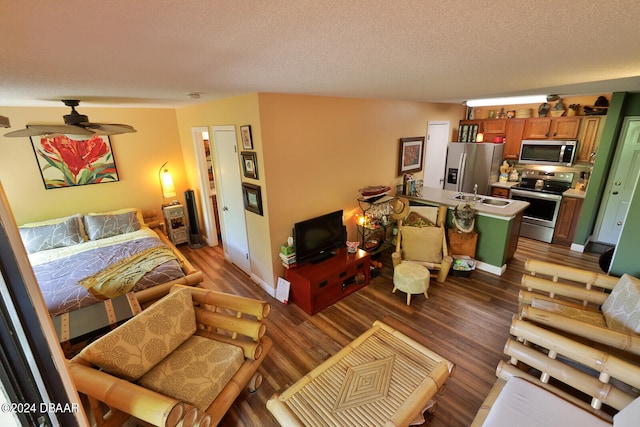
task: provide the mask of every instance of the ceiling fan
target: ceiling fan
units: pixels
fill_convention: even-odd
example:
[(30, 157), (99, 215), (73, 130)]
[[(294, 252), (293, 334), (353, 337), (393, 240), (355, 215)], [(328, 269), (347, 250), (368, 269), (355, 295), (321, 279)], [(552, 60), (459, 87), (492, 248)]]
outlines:
[(126, 133), (133, 133), (137, 131), (131, 126), (124, 124), (113, 124), (91, 123), (86, 115), (79, 114), (75, 109), (79, 104), (79, 100), (61, 100), (65, 105), (71, 108), (71, 112), (63, 116), (65, 125), (29, 125), (24, 129), (10, 132), (5, 134), (6, 137), (26, 137), (42, 135), (62, 134), (75, 135), (114, 135)]

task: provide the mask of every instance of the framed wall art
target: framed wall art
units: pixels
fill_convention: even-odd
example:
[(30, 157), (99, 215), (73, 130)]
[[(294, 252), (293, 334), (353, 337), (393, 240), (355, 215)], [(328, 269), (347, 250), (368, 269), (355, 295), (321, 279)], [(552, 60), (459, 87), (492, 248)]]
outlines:
[(251, 212), (255, 213), (259, 215), (263, 215), (263, 211), (261, 195), (261, 190), (260, 186), (252, 184), (246, 183), (242, 183), (244, 203), (245, 209)]
[(253, 143), (252, 139), (251, 126), (249, 125), (242, 125), (244, 126), (240, 126), (240, 129), (242, 144), (243, 149), (253, 149)]
[(258, 179), (257, 163), (256, 152), (241, 152), (243, 163), (243, 172), (245, 177), (254, 179)]
[(30, 138), (45, 188), (50, 189), (119, 181), (116, 165), (109, 137), (105, 135), (95, 135), (85, 140), (78, 140), (72, 139), (65, 135), (57, 136), (34, 136)]
[(406, 173), (416, 172), (422, 170), (422, 159), (425, 137), (413, 137), (411, 138), (401, 138), (400, 143), (399, 160), (398, 175), (400, 176)]

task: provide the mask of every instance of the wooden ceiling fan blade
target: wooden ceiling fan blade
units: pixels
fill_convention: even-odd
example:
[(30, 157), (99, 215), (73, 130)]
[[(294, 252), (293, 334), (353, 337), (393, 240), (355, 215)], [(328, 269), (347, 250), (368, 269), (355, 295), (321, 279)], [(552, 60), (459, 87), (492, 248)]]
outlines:
[(7, 133), (5, 136), (12, 137), (26, 137), (44, 135), (58, 135), (62, 134), (73, 135), (92, 135), (95, 133), (90, 130), (78, 126), (68, 125), (27, 125), (26, 129), (19, 130)]
[(100, 124), (92, 123), (90, 127), (95, 134), (102, 135), (114, 135), (128, 133), (133, 133), (137, 132), (132, 126), (123, 124)]

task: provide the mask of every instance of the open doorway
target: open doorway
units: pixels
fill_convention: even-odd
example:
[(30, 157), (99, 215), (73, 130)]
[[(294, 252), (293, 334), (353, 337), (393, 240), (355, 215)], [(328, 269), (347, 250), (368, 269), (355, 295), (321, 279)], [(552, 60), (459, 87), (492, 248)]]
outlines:
[(205, 126), (201, 127), (193, 127), (192, 132), (198, 167), (198, 171), (200, 200), (207, 244), (210, 246), (216, 246), (221, 243), (219, 222), (215, 176), (213, 168), (213, 156), (211, 147), (208, 127)]

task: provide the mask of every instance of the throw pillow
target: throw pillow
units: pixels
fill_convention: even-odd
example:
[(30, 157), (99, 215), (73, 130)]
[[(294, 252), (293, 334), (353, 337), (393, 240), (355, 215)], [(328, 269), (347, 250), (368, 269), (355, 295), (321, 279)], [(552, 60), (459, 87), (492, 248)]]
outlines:
[(69, 246), (84, 242), (78, 216), (72, 216), (40, 223), (26, 224), (20, 227), (19, 230), (25, 248), (29, 254), (46, 250)]
[(167, 295), (136, 316), (114, 330), (90, 344), (81, 351), (79, 356), (104, 370), (116, 376), (130, 381), (134, 381), (141, 377), (191, 336), (196, 331), (195, 314), (190, 290), (185, 288)]
[(135, 231), (139, 230), (142, 227), (135, 210), (130, 210), (132, 211), (116, 214), (88, 214), (84, 216), (84, 223), (86, 232), (90, 240), (96, 240)]
[(640, 333), (640, 280), (625, 273), (619, 280), (602, 306), (602, 311), (609, 328), (624, 332), (631, 332)]
[(436, 224), (429, 219), (421, 215), (416, 212), (411, 211), (407, 216), (403, 222), (403, 226), (424, 227), (429, 226), (433, 226)]
[(402, 249), (404, 254), (403, 258), (406, 260), (439, 263), (442, 261), (443, 236), (443, 229), (440, 227), (402, 227), (401, 231)]

